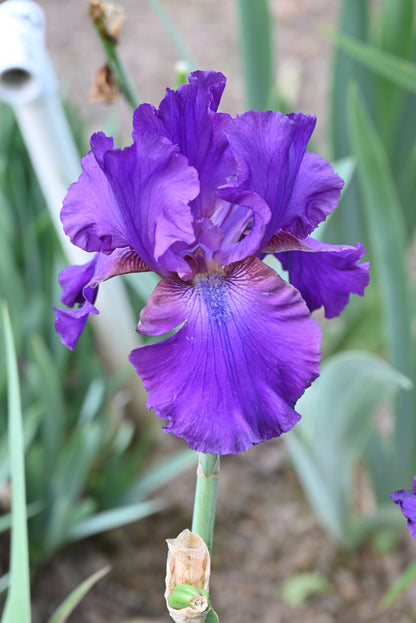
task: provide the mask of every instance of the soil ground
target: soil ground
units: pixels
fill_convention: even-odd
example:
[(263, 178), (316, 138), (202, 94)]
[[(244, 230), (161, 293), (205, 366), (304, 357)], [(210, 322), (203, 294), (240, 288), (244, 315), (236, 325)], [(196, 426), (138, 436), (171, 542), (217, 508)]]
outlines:
[[(390, 553), (378, 553), (369, 544), (357, 551), (344, 551), (331, 541), (318, 524), (304, 497), (294, 473), (288, 463), (283, 440), (274, 440), (251, 449), (246, 454), (223, 458), (220, 473), (217, 515), (212, 562), (211, 596), (221, 621), (225, 623), (380, 623), (411, 623), (416, 622), (416, 587), (409, 588), (392, 607), (382, 614), (378, 610), (380, 600), (405, 567), (416, 556), (416, 545), (406, 531), (399, 547)], [(158, 623), (170, 621), (163, 598), (167, 548), (164, 540), (177, 536), (185, 527), (190, 527), (195, 477), (192, 469), (160, 493), (167, 504), (166, 510), (127, 528), (112, 531), (98, 538), (78, 544), (61, 553), (41, 571), (33, 584), (34, 612), (33, 623), (43, 623), (64, 597), (88, 575), (110, 564), (112, 569), (109, 575), (98, 583), (69, 619), (70, 623)], [(315, 572), (327, 580), (327, 587), (322, 594), (311, 595), (302, 606), (291, 606), (282, 599), (281, 590), (286, 580), (305, 572)], [(180, 444), (170, 440), (168, 446)]]

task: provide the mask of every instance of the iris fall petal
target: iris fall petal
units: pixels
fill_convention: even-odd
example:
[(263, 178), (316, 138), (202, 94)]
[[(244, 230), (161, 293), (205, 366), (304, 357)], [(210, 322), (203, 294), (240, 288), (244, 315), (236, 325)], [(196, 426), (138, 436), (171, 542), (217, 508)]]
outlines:
[(319, 362), (320, 329), (312, 318), (298, 292), (278, 277), (275, 272), (256, 258), (248, 258), (245, 262), (230, 266), (224, 274), (198, 275), (192, 283), (166, 279), (159, 283), (142, 314), (138, 330), (144, 333), (160, 334), (184, 323), (174, 335), (163, 342), (133, 350), (130, 359), (149, 393), (148, 407), (154, 407), (159, 417), (168, 419), (166, 430), (186, 439), (190, 446), (202, 452), (236, 453), (291, 429), (300, 417), (294, 408), (296, 401), (318, 374)]
[(281, 261), (283, 268), (289, 272), (290, 282), (300, 291), (310, 310), (312, 311), (324, 306), (326, 318), (331, 318), (339, 315), (348, 302), (351, 292), (362, 296), (369, 281), (369, 263), (358, 263), (365, 251), (364, 247), (358, 243), (355, 247), (349, 246), (327, 244), (309, 237), (304, 240), (296, 241), (300, 250), (291, 250), (280, 253), (276, 253), (276, 257)]

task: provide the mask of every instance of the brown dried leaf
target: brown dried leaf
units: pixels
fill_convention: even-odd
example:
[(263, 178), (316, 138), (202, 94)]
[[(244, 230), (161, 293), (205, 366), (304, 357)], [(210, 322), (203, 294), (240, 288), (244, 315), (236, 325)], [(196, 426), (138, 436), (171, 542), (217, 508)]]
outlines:
[(101, 2), (101, 0), (90, 0), (89, 11), (90, 16), (97, 25), (102, 35), (116, 44), (125, 20), (125, 13), (123, 8), (119, 5), (111, 3)]
[(106, 103), (111, 103), (119, 96), (120, 92), (112, 73), (107, 64), (96, 71), (91, 89), (90, 88), (89, 97), (93, 101), (100, 101)]

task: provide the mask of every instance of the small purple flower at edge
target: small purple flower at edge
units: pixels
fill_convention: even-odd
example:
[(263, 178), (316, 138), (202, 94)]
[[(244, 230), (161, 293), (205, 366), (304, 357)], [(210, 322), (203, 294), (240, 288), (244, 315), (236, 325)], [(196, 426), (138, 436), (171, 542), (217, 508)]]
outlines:
[(416, 540), (416, 475), (413, 480), (413, 491), (405, 490), (404, 489), (395, 491), (390, 494), (393, 502), (397, 504), (405, 517), (407, 519), (408, 527), (413, 538)]
[[(337, 316), (347, 304), (350, 293), (363, 294), (369, 279), (369, 263), (358, 263), (365, 250), (359, 243), (355, 247), (325, 244), (309, 236), (336, 206), (343, 183), (326, 161), (305, 149), (316, 122), (310, 115), (251, 111), (234, 118), (217, 110), (226, 80), (221, 73), (196, 71), (177, 91), (168, 90), (158, 109), (144, 103), (133, 113), (133, 144), (121, 150), (113, 146), (113, 140), (98, 132), (91, 137), (91, 150), (82, 161), (83, 172), (69, 190), (60, 213), (64, 228), (72, 243), (95, 255), (85, 266), (67, 266), (61, 273), (62, 302), (75, 309), (56, 310), (56, 328), (66, 346), (73, 350), (90, 314), (98, 314), (95, 301), (99, 284), (112, 276), (133, 272), (154, 271), (162, 278), (139, 317), (138, 332), (158, 336), (180, 327), (169, 339), (133, 350), (129, 358), (149, 393), (148, 406), (168, 421), (165, 430), (185, 439), (191, 448), (207, 453), (233, 454), (290, 430), (300, 418), (294, 407), (300, 396), (319, 374), (320, 329), (310, 313), (323, 305), (327, 318)], [(268, 254), (274, 254), (288, 272), (290, 285), (261, 260)]]

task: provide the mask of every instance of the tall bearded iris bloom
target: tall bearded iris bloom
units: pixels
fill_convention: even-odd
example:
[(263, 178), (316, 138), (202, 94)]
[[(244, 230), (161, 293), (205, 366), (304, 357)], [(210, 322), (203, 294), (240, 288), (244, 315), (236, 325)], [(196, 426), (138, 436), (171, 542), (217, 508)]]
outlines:
[[(109, 277), (130, 272), (154, 271), (162, 278), (141, 313), (137, 332), (158, 336), (177, 329), (167, 340), (133, 350), (129, 358), (149, 394), (148, 405), (169, 422), (164, 429), (185, 439), (191, 447), (205, 453), (237, 453), (291, 429), (300, 417), (294, 404), (319, 373), (320, 330), (310, 312), (323, 306), (328, 317), (338, 316), (353, 292), (362, 295), (368, 282), (368, 263), (358, 264), (365, 248), (324, 244), (309, 236), (336, 206), (343, 183), (325, 160), (304, 150), (315, 126), (315, 118), (301, 113), (286, 115), (276, 112), (248, 112), (235, 118), (216, 111), (226, 82), (222, 73), (196, 72), (176, 92), (168, 90), (158, 109), (144, 103), (133, 113), (133, 144), (122, 150), (114, 147), (112, 139), (99, 132), (91, 137), (91, 152), (82, 160), (83, 172), (66, 195), (61, 214), (64, 230), (74, 244), (94, 254), (89, 264), (65, 268), (60, 276), (63, 303), (75, 309), (56, 310), (56, 327), (65, 345), (73, 350), (89, 315), (98, 313), (95, 302), (98, 286)], [(275, 254), (289, 274), (291, 286), (261, 260), (267, 253)]]

